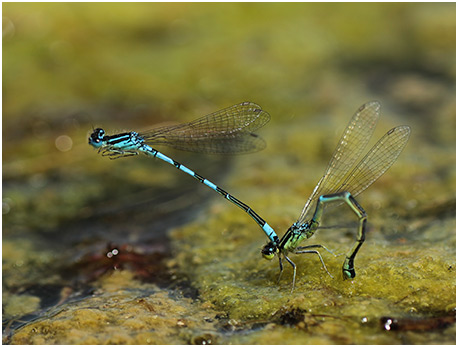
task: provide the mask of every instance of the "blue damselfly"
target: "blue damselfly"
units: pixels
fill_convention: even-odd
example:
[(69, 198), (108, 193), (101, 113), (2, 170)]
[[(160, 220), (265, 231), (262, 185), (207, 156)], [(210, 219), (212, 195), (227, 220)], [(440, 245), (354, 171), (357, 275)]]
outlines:
[(103, 156), (107, 156), (111, 159), (136, 155), (140, 153), (163, 160), (196, 179), (203, 184), (217, 192), (250, 215), (261, 228), (272, 242), (279, 239), (274, 230), (255, 212), (248, 206), (220, 187), (183, 165), (170, 158), (150, 146), (157, 145), (165, 145), (177, 149), (202, 153), (228, 154), (247, 153), (262, 150), (265, 146), (264, 140), (253, 132), (266, 124), (270, 119), (270, 115), (257, 104), (250, 102), (244, 102), (221, 110), (188, 123), (161, 127), (145, 132), (127, 132), (110, 136), (105, 134), (104, 130), (100, 128), (94, 129), (89, 138), (89, 144), (96, 148)]

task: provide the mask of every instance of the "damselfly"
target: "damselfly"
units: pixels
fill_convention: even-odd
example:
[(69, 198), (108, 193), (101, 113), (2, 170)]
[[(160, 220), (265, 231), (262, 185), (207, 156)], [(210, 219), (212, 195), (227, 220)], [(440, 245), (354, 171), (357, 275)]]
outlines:
[(362, 153), (373, 133), (380, 115), (380, 104), (376, 100), (362, 105), (351, 119), (338, 143), (325, 172), (307, 201), (298, 219), (287, 231), (281, 239), (270, 240), (261, 251), (263, 257), (270, 260), (278, 254), (280, 270), (279, 281), (283, 270), (282, 257), (293, 267), (293, 282), (292, 289), (294, 289), (296, 274), (296, 265), (288, 256), (289, 252), (298, 254), (309, 253), (317, 254), (325, 270), (327, 270), (320, 254), (315, 248), (326, 248), (321, 245), (309, 245), (301, 247), (299, 245), (303, 240), (312, 237), (318, 228), (326, 205), (333, 203), (337, 204), (346, 203), (358, 217), (359, 223), (355, 242), (346, 255), (342, 269), (344, 279), (351, 279), (355, 277), (354, 262), (355, 256), (365, 240), (367, 214), (354, 198), (366, 189), (380, 177), (396, 160), (407, 143), (410, 135), (410, 127), (404, 125), (396, 127), (388, 131), (369, 151), (355, 167), (354, 165)]
[(96, 148), (103, 156), (107, 156), (111, 159), (136, 155), (143, 153), (148, 156), (158, 158), (172, 165), (217, 192), (250, 215), (263, 230), (272, 243), (279, 239), (273, 229), (255, 212), (248, 206), (210, 181), (183, 165), (168, 157), (149, 145), (165, 145), (177, 149), (195, 152), (207, 153), (231, 154), (252, 152), (264, 149), (265, 141), (253, 132), (266, 124), (270, 119), (270, 115), (257, 104), (250, 102), (243, 102), (208, 115), (188, 123), (161, 127), (145, 132), (128, 132), (110, 136), (105, 134), (104, 130), (100, 128), (94, 129), (89, 138), (89, 144)]

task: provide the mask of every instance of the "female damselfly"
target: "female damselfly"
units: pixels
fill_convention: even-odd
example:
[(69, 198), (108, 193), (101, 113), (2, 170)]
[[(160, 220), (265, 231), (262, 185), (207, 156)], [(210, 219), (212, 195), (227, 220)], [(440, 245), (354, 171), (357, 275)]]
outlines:
[(407, 143), (410, 135), (410, 127), (404, 125), (396, 127), (388, 131), (368, 152), (356, 166), (353, 166), (362, 153), (373, 133), (380, 115), (380, 102), (374, 101), (365, 104), (360, 107), (351, 119), (338, 143), (325, 172), (307, 201), (298, 219), (287, 231), (281, 239), (270, 240), (264, 247), (261, 252), (264, 258), (271, 260), (274, 256), (278, 254), (280, 270), (279, 281), (283, 271), (282, 258), (283, 256), (293, 268), (293, 281), (292, 290), (294, 290), (296, 275), (296, 265), (288, 256), (289, 252), (298, 254), (309, 253), (317, 254), (325, 270), (329, 273), (326, 268), (319, 252), (313, 248), (326, 248), (321, 245), (309, 245), (301, 247), (298, 244), (314, 235), (319, 226), (325, 206), (332, 203), (338, 204), (346, 203), (357, 216), (359, 220), (356, 241), (345, 257), (342, 269), (344, 279), (351, 279), (355, 277), (354, 262), (355, 256), (365, 240), (367, 216), (364, 210), (354, 198), (366, 189), (380, 177), (396, 160)]

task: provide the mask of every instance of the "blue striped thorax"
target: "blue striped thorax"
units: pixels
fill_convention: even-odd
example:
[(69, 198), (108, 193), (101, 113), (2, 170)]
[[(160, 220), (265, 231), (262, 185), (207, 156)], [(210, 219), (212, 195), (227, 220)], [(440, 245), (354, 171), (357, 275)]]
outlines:
[(143, 138), (139, 136), (137, 132), (128, 132), (114, 135), (110, 136), (106, 135), (104, 130), (100, 128), (96, 128), (92, 133), (89, 138), (89, 144), (98, 149), (102, 148), (107, 147), (111, 150), (120, 150), (124, 151), (135, 150), (139, 148), (144, 142)]

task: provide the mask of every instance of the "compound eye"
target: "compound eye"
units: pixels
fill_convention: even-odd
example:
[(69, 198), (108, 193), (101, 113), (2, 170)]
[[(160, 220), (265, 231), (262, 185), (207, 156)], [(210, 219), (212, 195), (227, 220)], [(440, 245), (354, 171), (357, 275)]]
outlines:
[(271, 253), (267, 253), (263, 252), (262, 255), (264, 259), (268, 260), (272, 260), (274, 256), (275, 255), (273, 251)]
[(102, 145), (103, 139), (105, 135), (105, 131), (103, 129), (99, 128), (98, 128), (93, 131), (89, 138), (89, 144), (93, 145), (94, 147), (98, 148)]
[(103, 129), (99, 128), (96, 128), (91, 136), (92, 141), (98, 143), (103, 140), (103, 138), (105, 135), (105, 131)]
[(266, 259), (269, 260), (273, 259), (273, 258), (275, 255), (276, 251), (276, 247), (270, 242), (269, 243), (265, 245), (263, 249), (261, 251), (262, 256)]
[(98, 142), (99, 140), (100, 142), (103, 138), (105, 134), (105, 131), (103, 129), (99, 128), (94, 131), (96, 134)]

